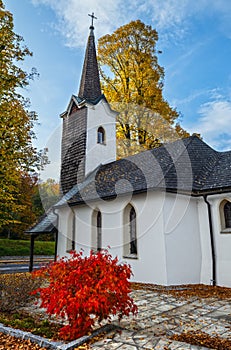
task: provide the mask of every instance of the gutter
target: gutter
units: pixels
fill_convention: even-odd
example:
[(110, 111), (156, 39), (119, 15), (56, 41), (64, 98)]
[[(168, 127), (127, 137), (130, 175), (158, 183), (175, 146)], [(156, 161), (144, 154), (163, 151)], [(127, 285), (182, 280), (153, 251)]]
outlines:
[[(144, 193), (146, 193), (149, 191), (158, 191), (175, 194), (183, 195), (193, 197), (195, 198), (202, 197), (209, 195), (214, 195), (224, 193), (229, 193), (231, 192), (231, 188), (222, 188), (214, 190), (195, 191), (174, 189), (169, 188), (157, 187), (153, 187), (152, 188), (148, 188), (136, 190), (135, 189), (132, 193), (132, 195)], [(71, 207), (71, 206), (82, 205), (86, 203), (86, 201), (91, 203), (97, 201), (99, 197), (96, 197), (92, 198), (87, 198), (86, 200), (82, 199), (71, 201), (68, 199), (64, 202), (58, 205), (59, 201), (55, 206), (55, 208), (58, 208), (63, 207), (67, 205)], [(125, 193), (113, 194), (109, 195), (101, 196), (100, 197), (100, 199), (107, 200), (111, 200), (116, 198), (117, 197), (128, 196), (126, 195), (131, 194), (131, 192), (123, 192)]]
[(216, 286), (217, 281), (216, 277), (217, 273), (216, 268), (216, 258), (215, 249), (214, 236), (212, 220), (211, 207), (211, 205), (207, 199), (207, 195), (203, 195), (203, 198), (206, 204), (207, 204), (208, 212), (209, 223), (210, 237), (211, 246), (212, 262), (212, 277), (211, 281), (213, 286)]

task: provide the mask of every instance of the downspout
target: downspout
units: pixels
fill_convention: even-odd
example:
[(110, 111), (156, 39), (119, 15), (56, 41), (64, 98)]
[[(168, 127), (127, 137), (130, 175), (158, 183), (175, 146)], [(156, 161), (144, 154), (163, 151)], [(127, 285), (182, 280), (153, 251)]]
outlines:
[(52, 207), (52, 211), (55, 216), (56, 214), (57, 220), (57, 225), (55, 235), (55, 252), (54, 261), (57, 261), (57, 256), (58, 240), (58, 232), (59, 220), (59, 216), (55, 211), (54, 207)]
[(207, 199), (207, 195), (203, 195), (204, 200), (207, 205), (208, 211), (209, 224), (210, 238), (211, 245), (212, 263), (212, 285), (215, 286), (216, 286), (217, 281), (216, 278), (216, 258), (215, 249), (214, 236), (212, 220), (211, 207), (211, 205)]
[(70, 207), (73, 214), (72, 229), (72, 249), (74, 252), (75, 248), (75, 233), (76, 221), (75, 214), (74, 210)]

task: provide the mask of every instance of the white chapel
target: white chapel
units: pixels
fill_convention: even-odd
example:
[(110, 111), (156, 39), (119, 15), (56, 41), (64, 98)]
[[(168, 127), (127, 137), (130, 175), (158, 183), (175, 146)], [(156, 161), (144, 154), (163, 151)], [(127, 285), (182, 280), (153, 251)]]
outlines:
[(60, 257), (67, 256), (71, 250), (83, 250), (87, 256), (91, 250), (108, 249), (113, 256), (118, 256), (121, 263), (126, 262), (131, 265), (133, 273), (132, 281), (158, 284), (163, 286), (186, 284), (208, 284), (231, 287), (231, 152), (219, 152), (213, 149), (196, 136), (183, 139), (119, 160), (116, 159), (116, 111), (112, 110), (101, 90), (95, 45), (94, 28), (92, 23), (88, 39), (78, 95), (72, 95), (66, 111), (60, 115), (63, 121), (60, 182), (62, 198), (37, 224), (27, 231), (31, 236), (32, 243), (37, 235), (46, 232), (56, 232), (56, 255)]

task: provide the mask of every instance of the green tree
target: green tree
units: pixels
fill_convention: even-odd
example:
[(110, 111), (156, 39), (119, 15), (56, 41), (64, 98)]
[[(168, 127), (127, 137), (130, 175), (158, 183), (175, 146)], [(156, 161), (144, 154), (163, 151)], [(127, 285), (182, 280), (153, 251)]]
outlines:
[(36, 215), (38, 217), (42, 215), (50, 208), (60, 199), (60, 193), (59, 184), (56, 180), (49, 178), (46, 181), (40, 182), (36, 185), (32, 200), (33, 204), (33, 211)]
[(36, 174), (29, 174), (25, 172), (21, 174), (21, 177), (18, 190), (17, 203), (17, 211), (11, 213), (11, 218), (12, 218), (11, 222), (6, 225), (8, 226), (3, 227), (0, 234), (9, 238), (20, 238), (24, 239), (25, 237), (24, 233), (27, 228), (31, 226), (35, 222), (38, 217), (36, 212), (33, 207), (33, 199), (38, 185), (38, 178)]
[(2, 1), (0, 0), (0, 189), (0, 227), (14, 223), (15, 215), (22, 210), (21, 195), (20, 191), (22, 178), (32, 171), (36, 167), (40, 164), (41, 156), (32, 145), (32, 140), (35, 136), (33, 132), (33, 126), (37, 119), (36, 112), (29, 112), (29, 101), (23, 97), (21, 93), (36, 73), (35, 69), (29, 74), (22, 70), (20, 64), (27, 56), (31, 56), (32, 54), (27, 47), (23, 45), (23, 38), (14, 33), (13, 18), (12, 14), (6, 10)]
[(117, 132), (119, 157), (134, 153), (141, 151), (140, 147), (147, 149), (159, 146), (164, 142), (173, 140), (180, 137), (185, 137), (189, 135), (186, 131), (182, 129), (177, 121), (179, 114), (175, 109), (171, 108), (168, 102), (164, 99), (163, 94), (164, 69), (158, 63), (156, 44), (158, 40), (158, 32), (150, 26), (143, 23), (139, 20), (136, 20), (119, 28), (111, 35), (107, 35), (100, 38), (98, 44), (98, 58), (102, 80), (102, 85), (105, 96), (115, 109), (119, 111)]

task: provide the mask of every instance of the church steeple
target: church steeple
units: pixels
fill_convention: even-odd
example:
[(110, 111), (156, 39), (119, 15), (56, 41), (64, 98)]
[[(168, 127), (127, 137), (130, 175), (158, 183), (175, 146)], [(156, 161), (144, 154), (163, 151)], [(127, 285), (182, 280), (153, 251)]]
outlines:
[(82, 73), (78, 97), (93, 103), (99, 99), (102, 95), (100, 84), (98, 64), (97, 62), (96, 53), (94, 33), (93, 19), (95, 18), (93, 12), (91, 16), (92, 18), (92, 23), (90, 27), (90, 33), (88, 39), (85, 55), (84, 63)]
[(96, 55), (94, 32), (93, 19), (95, 19), (94, 14), (91, 14), (92, 22), (90, 28), (90, 33), (87, 44), (79, 92), (78, 96), (72, 95), (71, 99), (65, 112), (61, 114), (63, 121), (61, 164), (60, 187), (63, 194), (69, 192), (75, 185), (83, 182), (90, 173), (96, 169), (99, 165), (116, 160), (116, 122), (115, 118), (116, 114), (110, 107), (101, 91), (100, 84), (99, 73)]

